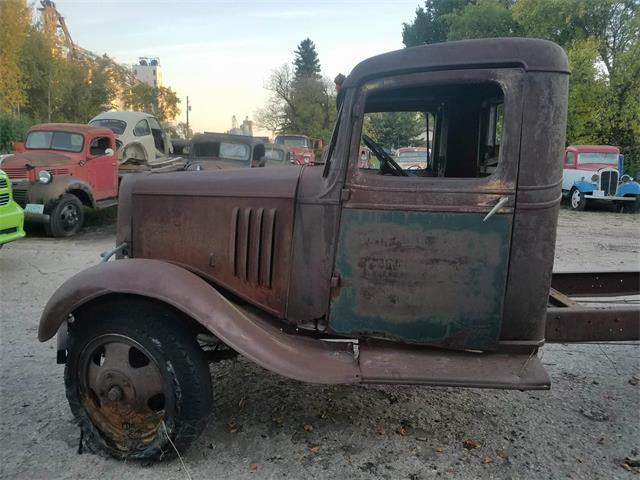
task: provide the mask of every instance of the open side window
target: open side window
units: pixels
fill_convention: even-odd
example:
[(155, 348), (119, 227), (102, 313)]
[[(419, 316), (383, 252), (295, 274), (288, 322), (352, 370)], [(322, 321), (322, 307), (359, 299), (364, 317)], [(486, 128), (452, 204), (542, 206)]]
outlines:
[(110, 137), (99, 136), (101, 137), (96, 137), (91, 141), (90, 146), (90, 155), (96, 156), (105, 155), (106, 149), (112, 148), (111, 141)]
[[(494, 83), (466, 83), (457, 85), (412, 86), (374, 92), (366, 98), (362, 132), (364, 138), (368, 137), (380, 148), (370, 148), (366, 141), (360, 146), (359, 167), (370, 172), (396, 176), (444, 178), (477, 178), (492, 175), (497, 169), (499, 163), (504, 114), (504, 98), (500, 87)], [(367, 162), (363, 162), (362, 151), (372, 150), (374, 156)], [(395, 163), (398, 167), (386, 168), (385, 164)]]

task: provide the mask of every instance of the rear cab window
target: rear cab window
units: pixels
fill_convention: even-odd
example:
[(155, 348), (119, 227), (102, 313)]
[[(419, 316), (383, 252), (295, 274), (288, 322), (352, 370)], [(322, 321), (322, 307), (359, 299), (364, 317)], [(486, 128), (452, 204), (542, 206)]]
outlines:
[(110, 129), (113, 133), (117, 135), (121, 135), (125, 132), (127, 125), (125, 121), (114, 119), (98, 119), (90, 122), (89, 124), (96, 127), (102, 127)]

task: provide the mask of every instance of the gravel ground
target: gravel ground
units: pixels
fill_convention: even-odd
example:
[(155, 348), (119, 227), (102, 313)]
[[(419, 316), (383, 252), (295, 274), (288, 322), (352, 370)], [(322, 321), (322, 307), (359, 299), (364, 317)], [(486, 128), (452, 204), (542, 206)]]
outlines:
[[(79, 430), (74, 424), (64, 396), (62, 381), (63, 367), (55, 364), (54, 341), (42, 345), (36, 341), (37, 322), (44, 304), (61, 281), (98, 261), (98, 254), (114, 244), (114, 217), (112, 213), (90, 216), (90, 226), (74, 239), (56, 240), (36, 235), (4, 247), (0, 253), (0, 410), (0, 478), (56, 479), (79, 478), (87, 479), (288, 478), (371, 478), (394, 479), (453, 478), (550, 478), (597, 479), (638, 478), (637, 473), (624, 467), (625, 457), (638, 455), (640, 447), (640, 386), (629, 383), (634, 375), (640, 375), (639, 344), (545, 346), (541, 356), (552, 378), (552, 391), (532, 393), (450, 388), (306, 385), (271, 374), (243, 359), (223, 362), (212, 367), (215, 403), (209, 427), (183, 458), (186, 469), (179, 460), (154, 465), (120, 462), (93, 455), (77, 453)], [(640, 217), (604, 211), (577, 212), (561, 211), (556, 260), (556, 270), (627, 269), (640, 267)]]

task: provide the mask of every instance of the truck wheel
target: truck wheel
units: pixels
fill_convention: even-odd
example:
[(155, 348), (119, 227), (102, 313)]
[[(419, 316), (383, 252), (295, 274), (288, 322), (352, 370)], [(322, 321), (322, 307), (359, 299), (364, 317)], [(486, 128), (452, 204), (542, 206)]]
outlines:
[(633, 201), (627, 202), (623, 202), (622, 212), (625, 213), (636, 213), (640, 211), (640, 195), (635, 195), (635, 199)]
[(573, 188), (570, 193), (569, 197), (571, 209), (579, 211), (584, 211), (586, 207), (587, 200), (582, 192), (576, 188)]
[(84, 221), (84, 213), (82, 204), (78, 198), (72, 194), (64, 194), (56, 204), (50, 209), (49, 213), (50, 217), (49, 222), (45, 224), (45, 230), (47, 235), (55, 237), (70, 237), (77, 233), (82, 226)]
[(137, 459), (158, 460), (175, 455), (176, 451), (183, 452), (199, 435), (205, 427), (212, 402), (211, 378), (207, 361), (194, 336), (189, 335), (183, 319), (158, 305), (126, 302), (84, 312), (69, 328), (69, 343), (65, 377), (66, 394), (71, 410), (83, 433), (83, 446), (94, 453), (105, 453), (119, 459)]

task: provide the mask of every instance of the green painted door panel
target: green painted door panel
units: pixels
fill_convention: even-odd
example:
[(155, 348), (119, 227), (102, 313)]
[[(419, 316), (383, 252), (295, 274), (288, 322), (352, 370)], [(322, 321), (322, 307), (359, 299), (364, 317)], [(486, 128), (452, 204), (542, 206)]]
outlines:
[(383, 211), (344, 208), (342, 215), (335, 271), (340, 277), (340, 285), (331, 302), (329, 327), (332, 332), (346, 335), (383, 337), (410, 343), (430, 344), (452, 348), (477, 349), (490, 349), (496, 344), (500, 330), (508, 266), (512, 221), (512, 214), (498, 214), (483, 222), (485, 214)]

